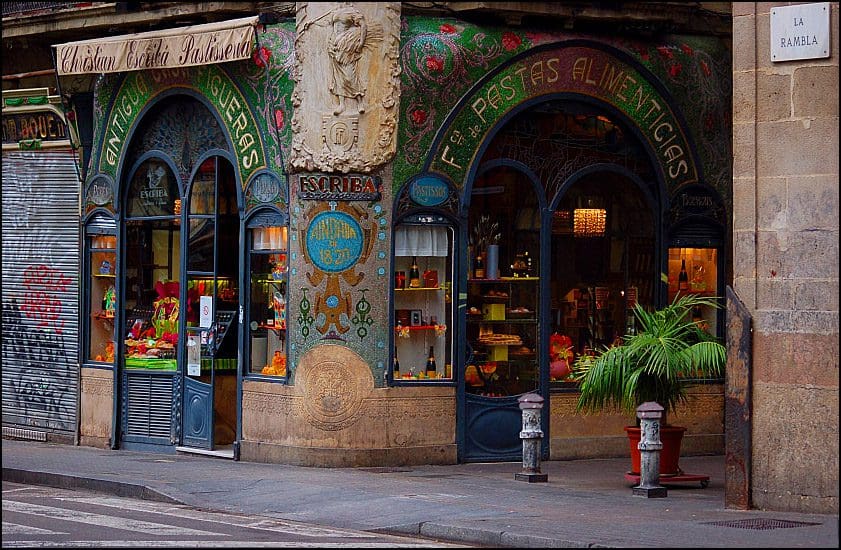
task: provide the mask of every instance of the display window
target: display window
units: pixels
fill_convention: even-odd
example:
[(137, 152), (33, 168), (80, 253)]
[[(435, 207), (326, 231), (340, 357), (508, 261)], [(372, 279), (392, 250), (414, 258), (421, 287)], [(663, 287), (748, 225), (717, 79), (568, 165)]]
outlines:
[(90, 314), (86, 360), (113, 364), (115, 351), (114, 328), (117, 301), (116, 290), (116, 235), (110, 234), (90, 233), (87, 238), (88, 260), (90, 278), (88, 310)]
[(653, 215), (642, 190), (628, 176), (616, 171), (593, 172), (576, 182), (566, 191), (553, 212), (550, 246), (551, 256), (551, 323), (549, 341), (549, 380), (556, 385), (573, 384), (572, 364), (582, 354), (594, 354), (618, 341), (635, 330), (634, 306), (639, 303), (647, 307), (656, 304), (656, 289), (657, 257)]
[(453, 378), (453, 341), (452, 336), (453, 318), (452, 283), (454, 279), (454, 253), (455, 231), (442, 215), (413, 215), (405, 219), (395, 227), (394, 240), (393, 318), (394, 322), (394, 351), (391, 377), (393, 381), (410, 383), (423, 382), (451, 382)]
[[(709, 297), (720, 297), (718, 289), (718, 249), (710, 247), (671, 247), (668, 254), (668, 299), (671, 304), (677, 295), (694, 294)], [(691, 314), (693, 318), (705, 331), (714, 336), (718, 334), (718, 314), (716, 309), (709, 306), (702, 306), (694, 309)]]
[(280, 215), (266, 215), (255, 218), (248, 231), (250, 245), (249, 254), (249, 314), (248, 363), (247, 374), (256, 374), (285, 379), (288, 374), (286, 341), (287, 343), (288, 261), (288, 230)]
[(176, 177), (164, 160), (152, 158), (142, 163), (134, 173), (128, 191), (123, 253), (125, 282), (124, 287), (125, 324), (122, 330), (126, 369), (177, 370), (176, 352), (179, 338), (178, 324), (182, 309), (180, 302), (181, 220), (180, 212), (181, 204)]
[(474, 184), (468, 221), (470, 257), (471, 261), (467, 281), (467, 338), (468, 359), (464, 372), (465, 388), (468, 393), (488, 397), (507, 397), (538, 390), (540, 382), (540, 234), (541, 230), (540, 207), (534, 186), (526, 175), (510, 167), (501, 166), (485, 172)]

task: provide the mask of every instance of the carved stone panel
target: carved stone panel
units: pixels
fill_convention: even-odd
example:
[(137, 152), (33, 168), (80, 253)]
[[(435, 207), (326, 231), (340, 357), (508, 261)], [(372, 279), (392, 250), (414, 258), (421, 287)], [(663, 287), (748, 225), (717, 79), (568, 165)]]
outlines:
[(351, 350), (338, 345), (321, 345), (302, 356), (295, 379), (295, 387), (303, 399), (304, 416), (309, 423), (321, 430), (330, 431), (343, 430), (357, 422), (363, 410), (363, 401), (373, 388), (374, 383), (369, 367), (360, 356)]
[(301, 2), (296, 4), (297, 17), (296, 62), (293, 75), (296, 85), (292, 97), (294, 112), (292, 121), (293, 139), (290, 163), (294, 170), (341, 172), (357, 171), (368, 173), (390, 160), (396, 151), (396, 130), (399, 102), (399, 62), (400, 2)]

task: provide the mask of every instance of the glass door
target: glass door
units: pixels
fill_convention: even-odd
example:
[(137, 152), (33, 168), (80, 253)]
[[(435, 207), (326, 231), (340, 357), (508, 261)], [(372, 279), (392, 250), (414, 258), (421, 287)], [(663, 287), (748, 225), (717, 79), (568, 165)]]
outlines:
[(187, 224), (186, 320), (184, 346), (185, 368), (183, 428), (182, 434), (184, 446), (213, 450), (220, 446), (232, 445), (235, 439), (236, 413), (237, 331), (236, 313), (239, 302), (237, 283), (238, 275), (239, 222), (237, 213), (235, 177), (231, 166), (224, 158), (212, 157), (203, 162), (196, 174), (190, 188)]
[(478, 177), (473, 187), (467, 227), (469, 239), (469, 267), (466, 279), (466, 357), (463, 366), (463, 422), (464, 444), (460, 451), (464, 461), (497, 460), (516, 460), (522, 457), (522, 442), (519, 435), (523, 419), (517, 399), (527, 392), (546, 393), (541, 387), (541, 358), (544, 353), (540, 336), (541, 300), (540, 272), (541, 268), (541, 207), (536, 182), (512, 167), (501, 166), (488, 170)]
[[(176, 351), (179, 342), (181, 237), (180, 214), (180, 195), (176, 175), (164, 159), (152, 158), (141, 163), (133, 174), (127, 191), (126, 216), (122, 234), (122, 294), (111, 297), (111, 289), (106, 286), (102, 304), (103, 316), (108, 316), (109, 299), (116, 300), (123, 309), (121, 353), (122, 387), (125, 402), (122, 419), (121, 444), (125, 449), (143, 449), (152, 446), (171, 446), (173, 442), (172, 417), (177, 366)], [(106, 250), (98, 249), (96, 260), (101, 284), (108, 280)]]

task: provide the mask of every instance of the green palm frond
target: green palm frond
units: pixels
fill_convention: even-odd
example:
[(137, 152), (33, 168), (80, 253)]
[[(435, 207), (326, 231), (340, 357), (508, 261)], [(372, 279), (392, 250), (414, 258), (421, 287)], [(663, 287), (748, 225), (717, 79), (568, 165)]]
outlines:
[(591, 411), (612, 407), (631, 413), (643, 402), (655, 401), (671, 412), (686, 399), (686, 379), (723, 375), (727, 349), (715, 338), (699, 328), (691, 319), (691, 310), (697, 306), (721, 307), (715, 299), (690, 294), (677, 297), (670, 304), (658, 310), (650, 311), (637, 304), (634, 311), (639, 328), (636, 334), (626, 335), (621, 345), (600, 350), (596, 356), (579, 356), (574, 365), (574, 377), (579, 383), (580, 395), (578, 403), (578, 410)]

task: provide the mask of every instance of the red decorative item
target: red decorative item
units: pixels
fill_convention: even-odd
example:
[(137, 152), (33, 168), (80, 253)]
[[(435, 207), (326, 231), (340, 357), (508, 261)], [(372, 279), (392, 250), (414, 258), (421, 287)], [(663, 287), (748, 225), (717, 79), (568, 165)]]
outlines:
[(550, 363), (550, 378), (554, 380), (561, 380), (567, 377), (571, 372), (568, 362), (565, 360), (558, 360)]
[(440, 32), (447, 34), (452, 34), (456, 32), (456, 28), (452, 25), (448, 24), (442, 24), (439, 28)]
[(574, 357), (573, 348), (573, 342), (569, 336), (554, 333), (550, 336), (549, 343), (550, 369), (550, 378), (554, 380), (562, 380), (571, 374), (571, 365)]

